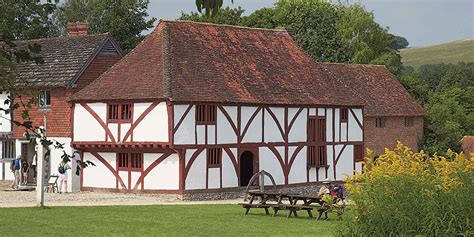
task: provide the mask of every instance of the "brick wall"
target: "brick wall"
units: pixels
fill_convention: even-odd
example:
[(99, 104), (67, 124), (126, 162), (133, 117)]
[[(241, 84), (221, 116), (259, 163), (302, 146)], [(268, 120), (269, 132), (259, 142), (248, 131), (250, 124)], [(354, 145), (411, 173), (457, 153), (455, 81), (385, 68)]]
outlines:
[[(71, 129), (71, 110), (70, 106), (67, 102), (67, 100), (71, 95), (89, 84), (117, 62), (121, 57), (101, 56), (97, 56), (86, 69), (77, 82), (77, 87), (73, 89), (59, 88), (42, 88), (51, 91), (51, 108), (46, 111), (47, 131), (47, 135), (51, 137), (69, 137)], [(34, 106), (30, 111), (30, 116), (34, 126), (43, 126), (43, 113), (39, 111), (37, 106)], [(19, 139), (23, 139), (25, 130), (23, 127), (15, 127), (13, 129), (15, 138)], [(22, 109), (14, 110), (14, 120), (18, 121), (22, 121), (21, 116)], [(30, 97), (24, 97), (22, 101), (27, 101)], [(30, 91), (30, 93), (35, 93), (34, 91)]]
[(417, 150), (418, 139), (423, 135), (423, 119), (423, 116), (413, 117), (413, 127), (405, 127), (405, 117), (385, 117), (385, 128), (376, 128), (376, 117), (365, 117), (365, 132), (364, 130), (365, 147), (374, 151), (374, 155), (384, 154), (384, 147), (392, 149), (396, 146), (397, 140), (401, 141), (405, 145), (415, 150)]

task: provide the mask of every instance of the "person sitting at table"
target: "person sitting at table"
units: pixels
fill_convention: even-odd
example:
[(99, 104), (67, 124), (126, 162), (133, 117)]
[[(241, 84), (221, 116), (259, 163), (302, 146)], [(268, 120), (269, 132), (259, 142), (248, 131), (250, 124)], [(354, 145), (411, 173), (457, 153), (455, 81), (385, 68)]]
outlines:
[(322, 182), (323, 184), (320, 188), (317, 194), (317, 198), (318, 197), (322, 198), (325, 194), (330, 194), (330, 190), (331, 182), (329, 179), (327, 179)]

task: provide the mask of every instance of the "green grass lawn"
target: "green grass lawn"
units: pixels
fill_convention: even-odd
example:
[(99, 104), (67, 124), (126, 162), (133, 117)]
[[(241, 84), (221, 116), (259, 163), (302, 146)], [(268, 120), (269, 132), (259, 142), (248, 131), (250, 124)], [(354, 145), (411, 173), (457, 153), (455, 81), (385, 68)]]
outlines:
[(336, 220), (335, 214), (330, 214), (330, 220), (324, 221), (317, 221), (308, 218), (305, 212), (299, 212), (299, 218), (285, 219), (286, 211), (281, 211), (277, 217), (265, 216), (263, 209), (251, 210), (249, 215), (244, 216), (244, 209), (237, 205), (159, 205), (155, 206), (113, 206), (91, 207), (60, 207), (36, 208), (0, 208), (0, 235), (5, 236), (13, 235), (36, 236), (102, 236), (106, 235), (121, 236), (139, 235), (205, 236), (213, 235), (226, 236), (318, 236), (333, 236), (334, 231), (341, 222)]
[(450, 63), (455, 63), (463, 61), (466, 62), (474, 62), (474, 39), (466, 39), (464, 40), (454, 41), (443, 44), (419, 47), (409, 48), (401, 50), (400, 53), (404, 65), (407, 66), (419, 67), (421, 65), (427, 64)]

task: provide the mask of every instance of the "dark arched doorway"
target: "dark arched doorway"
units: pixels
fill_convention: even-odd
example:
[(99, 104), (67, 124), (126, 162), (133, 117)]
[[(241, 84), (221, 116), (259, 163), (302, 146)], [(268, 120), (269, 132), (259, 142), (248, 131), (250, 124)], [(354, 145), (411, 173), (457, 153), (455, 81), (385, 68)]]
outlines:
[(247, 186), (250, 180), (254, 173), (254, 156), (252, 152), (248, 151), (244, 151), (241, 155), (239, 165), (240, 163), (240, 186)]

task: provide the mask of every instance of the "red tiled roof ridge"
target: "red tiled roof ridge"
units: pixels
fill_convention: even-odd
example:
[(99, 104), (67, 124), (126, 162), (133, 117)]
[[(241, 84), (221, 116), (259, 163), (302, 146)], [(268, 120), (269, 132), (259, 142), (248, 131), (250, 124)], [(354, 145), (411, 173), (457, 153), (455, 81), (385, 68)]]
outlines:
[(174, 24), (175, 23), (187, 23), (204, 25), (221, 27), (225, 27), (236, 28), (252, 30), (263, 31), (270, 31), (275, 32), (288, 33), (286, 29), (280, 28), (276, 28), (272, 29), (268, 28), (261, 28), (244, 26), (236, 25), (222, 24), (206, 22), (199, 22), (188, 20), (176, 20), (160, 19), (160, 21), (156, 27), (158, 27), (161, 22), (170, 23)]

